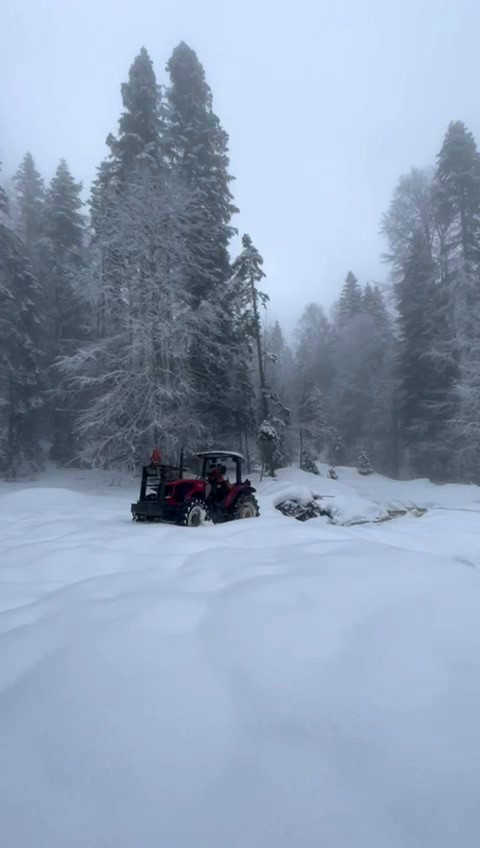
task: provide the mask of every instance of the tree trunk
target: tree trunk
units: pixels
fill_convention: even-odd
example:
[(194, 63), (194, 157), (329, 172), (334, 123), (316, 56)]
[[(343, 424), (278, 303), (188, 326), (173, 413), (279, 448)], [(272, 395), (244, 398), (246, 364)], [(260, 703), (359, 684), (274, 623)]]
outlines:
[(245, 453), (247, 472), (249, 474), (251, 474), (251, 460), (249, 446), (248, 438), (248, 434), (245, 433), (244, 440), (245, 438)]

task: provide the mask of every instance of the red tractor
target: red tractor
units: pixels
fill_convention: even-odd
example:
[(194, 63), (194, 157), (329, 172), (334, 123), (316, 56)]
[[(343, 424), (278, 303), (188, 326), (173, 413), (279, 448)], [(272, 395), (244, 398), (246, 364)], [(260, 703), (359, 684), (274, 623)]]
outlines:
[[(178, 467), (162, 464), (160, 453), (155, 449), (149, 465), (143, 467), (139, 501), (131, 505), (132, 518), (137, 521), (155, 521), (170, 522), (185, 526), (199, 526), (207, 520), (217, 523), (243, 518), (251, 518), (259, 516), (259, 507), (254, 495), (255, 490), (248, 479), (242, 481), (242, 465), (243, 457), (238, 453), (220, 450), (203, 451), (196, 454), (202, 461), (202, 470), (197, 478), (183, 478), (183, 452)], [(226, 461), (233, 463), (235, 480), (230, 482), (227, 475)]]

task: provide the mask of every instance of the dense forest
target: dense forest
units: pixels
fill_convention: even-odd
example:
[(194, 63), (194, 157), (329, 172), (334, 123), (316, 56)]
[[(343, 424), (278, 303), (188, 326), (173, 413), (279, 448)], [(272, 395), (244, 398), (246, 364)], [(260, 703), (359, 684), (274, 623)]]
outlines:
[(195, 51), (181, 42), (168, 60), (166, 85), (158, 85), (149, 52), (142, 48), (121, 88), (123, 107), (116, 134), (107, 136), (108, 156), (100, 165), (86, 205), (81, 187), (63, 159), (48, 187), (27, 152), (7, 190), (0, 188), (0, 473), (9, 479), (36, 471), (48, 460), (63, 464), (133, 470), (157, 444), (173, 459), (182, 444), (189, 450), (212, 446), (239, 449), (269, 472), (291, 461), (311, 470), (320, 456), (332, 465), (364, 463), (387, 474), (480, 482), (480, 158), (474, 138), (462, 122), (450, 123), (435, 163), (428, 170), (414, 170), (401, 177), (380, 226), (386, 239), (387, 285), (361, 284), (348, 268), (348, 244), (345, 249), (346, 277), (338, 302), (329, 315), (318, 302), (306, 305), (292, 340), (286, 338), (278, 322), (269, 316), (261, 251), (246, 234), (238, 257), (230, 256), (235, 209), (228, 155), (228, 136), (213, 109), (212, 94)]

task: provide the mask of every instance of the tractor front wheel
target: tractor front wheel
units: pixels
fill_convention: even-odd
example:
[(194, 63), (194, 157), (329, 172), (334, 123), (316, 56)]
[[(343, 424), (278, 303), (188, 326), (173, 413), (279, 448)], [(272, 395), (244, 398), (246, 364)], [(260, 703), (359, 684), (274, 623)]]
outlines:
[(205, 501), (200, 498), (191, 498), (183, 507), (179, 515), (177, 522), (180, 526), (197, 527), (203, 525), (209, 517), (208, 507)]
[(233, 510), (233, 519), (241, 519), (258, 517), (260, 513), (258, 503), (256, 499), (253, 495), (240, 495), (235, 504)]

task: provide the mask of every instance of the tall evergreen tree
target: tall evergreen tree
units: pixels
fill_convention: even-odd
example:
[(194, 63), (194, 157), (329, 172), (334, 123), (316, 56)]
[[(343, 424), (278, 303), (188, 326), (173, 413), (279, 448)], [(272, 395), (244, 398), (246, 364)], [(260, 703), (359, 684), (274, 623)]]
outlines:
[[(157, 83), (152, 61), (145, 47), (142, 48), (130, 67), (128, 81), (122, 84), (121, 89), (122, 102), (124, 108), (119, 121), (117, 137), (111, 134), (106, 139), (111, 151), (110, 179), (114, 174), (120, 181), (127, 179), (139, 157), (150, 157), (158, 164), (161, 157), (160, 142), (163, 136), (164, 118), (160, 87)], [(105, 182), (108, 170), (104, 167), (102, 178)]]
[(399, 334), (396, 373), (398, 383), (397, 414), (402, 453), (411, 473), (422, 474), (444, 479), (448, 476), (451, 456), (451, 445), (448, 433), (448, 420), (454, 413), (454, 385), (458, 364), (458, 359), (454, 328), (448, 215), (440, 215), (440, 195), (438, 185), (429, 172), (414, 170), (401, 178), (393, 196), (389, 209), (381, 224), (389, 244), (388, 260), (391, 264), (397, 302)]
[(120, 291), (123, 308), (117, 310), (115, 324), (103, 320), (106, 331), (63, 361), (63, 371), (77, 389), (87, 392), (87, 401), (77, 424), (84, 446), (82, 453), (85, 460), (106, 467), (138, 467), (154, 444), (161, 444), (164, 451), (172, 453), (182, 444), (193, 448), (200, 433), (199, 424), (192, 412), (195, 390), (191, 380), (186, 353), (189, 344), (200, 339), (207, 316), (199, 313), (192, 315), (185, 284), (192, 262), (187, 235), (177, 224), (188, 215), (188, 196), (184, 196), (180, 188), (165, 187), (163, 174), (138, 165), (136, 175), (132, 172), (121, 204), (115, 204), (105, 212), (105, 221), (100, 221), (100, 232), (116, 258), (116, 275), (107, 282), (115, 287), (115, 292), (103, 289), (103, 302), (99, 306), (100, 311), (108, 310)]
[(306, 306), (298, 323), (295, 336), (296, 340), (295, 363), (297, 387), (303, 380), (308, 387), (308, 392), (317, 389), (324, 395), (329, 396), (334, 378), (334, 341), (331, 324), (322, 307), (315, 303), (311, 303)]
[(293, 441), (294, 437), (293, 428), (295, 421), (294, 411), (295, 401), (295, 377), (293, 352), (286, 340), (279, 321), (277, 319), (272, 326), (266, 325), (263, 334), (262, 344), (265, 363), (265, 377), (268, 391), (273, 407), (277, 409), (277, 415), (281, 422), (283, 452), (285, 461), (291, 462), (295, 448)]
[(467, 129), (463, 122), (458, 121), (450, 123), (438, 158), (436, 176), (438, 215), (440, 221), (447, 224), (449, 228), (449, 251), (457, 256), (461, 256), (464, 263), (473, 262), (478, 264), (480, 260), (480, 157), (474, 137)]
[(253, 244), (249, 235), (245, 234), (242, 238), (242, 245), (243, 249), (232, 265), (232, 275), (238, 294), (245, 332), (254, 339), (259, 377), (261, 414), (265, 419), (270, 417), (268, 389), (265, 376), (265, 365), (262, 344), (262, 331), (260, 311), (269, 300), (268, 295), (259, 290), (258, 285), (266, 275), (263, 269), (263, 259)]
[(317, 457), (329, 441), (332, 433), (331, 426), (331, 411), (330, 396), (334, 378), (333, 338), (331, 325), (322, 307), (315, 303), (310, 303), (304, 310), (297, 327), (295, 337), (296, 343), (294, 369), (294, 422), (296, 433), (296, 442), (299, 446), (300, 466), (305, 450)]
[(357, 279), (351, 271), (349, 271), (346, 278), (340, 297), (338, 305), (338, 320), (341, 322), (347, 321), (357, 315), (362, 311), (363, 301), (362, 289), (358, 283)]
[(443, 284), (448, 300), (452, 340), (450, 346), (454, 353), (458, 367), (456, 379), (450, 394), (449, 412), (453, 439), (452, 446), (458, 472), (463, 476), (468, 473), (471, 479), (480, 480), (480, 438), (476, 431), (480, 405), (477, 401), (480, 363), (480, 156), (473, 136), (461, 121), (449, 125), (438, 159), (436, 178), (438, 217), (445, 234), (443, 258)]
[(349, 274), (335, 312), (334, 333), (334, 346), (335, 378), (331, 394), (332, 423), (345, 445), (346, 460), (353, 462), (361, 449), (367, 447), (379, 469), (390, 471), (389, 459), (392, 454), (392, 411), (393, 399), (391, 389), (393, 362), (393, 341), (392, 330), (382, 295), (378, 288), (367, 285), (364, 292), (353, 275)]
[[(39, 442), (38, 412), (42, 405), (41, 354), (38, 343), (40, 320), (38, 291), (22, 242), (5, 221), (0, 220), (0, 472), (10, 477), (30, 473), (40, 467), (42, 458)], [(4, 191), (0, 186), (0, 209), (6, 217), (8, 208)]]
[(19, 232), (25, 244), (27, 253), (36, 272), (39, 268), (39, 243), (43, 234), (44, 222), (44, 212), (45, 190), (43, 179), (37, 170), (31, 153), (27, 152), (14, 177), (14, 183), (16, 207), (18, 216)]
[[(236, 328), (236, 319), (225, 300), (229, 290), (230, 262), (228, 247), (231, 237), (235, 231), (231, 224), (232, 215), (236, 212), (230, 188), (232, 178), (229, 173), (228, 137), (213, 109), (212, 93), (207, 83), (204, 70), (196, 54), (189, 46), (182, 42), (174, 50), (167, 65), (170, 81), (167, 91), (167, 114), (169, 126), (166, 146), (171, 167), (189, 196), (193, 213), (188, 223), (189, 248), (196, 259), (190, 270), (187, 285), (192, 307), (210, 313), (211, 319), (205, 323), (203, 338), (191, 343), (188, 350), (190, 369), (196, 386), (199, 403), (197, 414), (209, 434), (218, 432), (218, 422), (226, 418), (223, 400), (224, 388), (230, 384), (233, 360), (242, 360), (245, 356), (244, 346)], [(223, 314), (219, 315), (219, 304), (224, 305)]]
[(266, 377), (264, 352), (262, 342), (261, 308), (265, 306), (270, 298), (257, 287), (266, 274), (263, 270), (263, 258), (246, 233), (242, 238), (242, 251), (232, 264), (232, 282), (235, 289), (245, 335), (253, 339), (258, 373), (260, 417), (262, 421), (259, 432), (259, 438), (262, 455), (262, 463), (267, 469), (270, 476), (274, 476), (276, 462), (280, 460), (281, 440), (280, 427), (286, 423), (279, 415), (279, 408), (268, 387)]
[(45, 206), (45, 224), (43, 244), (43, 262), (48, 284), (46, 301), (50, 342), (48, 353), (52, 390), (51, 427), (52, 435), (51, 458), (64, 464), (74, 459), (77, 447), (73, 432), (78, 398), (67, 397), (55, 366), (57, 359), (74, 352), (79, 343), (88, 336), (87, 304), (79, 285), (86, 235), (84, 218), (82, 214), (81, 184), (75, 181), (65, 161), (61, 160), (46, 193)]
[(94, 332), (101, 337), (116, 333), (116, 328), (123, 320), (126, 300), (116, 281), (124, 278), (123, 269), (120, 264), (126, 261), (124, 253), (117, 254), (113, 247), (115, 237), (110, 223), (113, 218), (117, 219), (117, 208), (126, 202), (130, 193), (138, 197), (139, 185), (146, 185), (142, 175), (139, 181), (140, 169), (149, 169), (158, 188), (157, 172), (164, 162), (162, 140), (164, 136), (165, 118), (160, 87), (157, 83), (152, 61), (146, 49), (142, 47), (129, 69), (128, 81), (122, 84), (121, 91), (123, 109), (118, 124), (118, 132), (107, 137), (110, 154), (100, 165), (92, 189), (90, 201), (92, 232), (92, 243), (90, 253), (95, 280), (96, 318)]
[[(129, 202), (129, 194), (137, 199), (140, 188), (147, 185), (142, 172), (148, 170), (158, 189), (158, 171), (163, 165), (162, 139), (164, 135), (165, 120), (160, 87), (157, 83), (152, 61), (146, 49), (142, 47), (129, 69), (128, 81), (122, 84), (121, 91), (123, 110), (119, 119), (117, 135), (110, 134), (107, 139), (111, 155), (100, 164), (90, 197), (91, 220), (93, 233), (91, 255), (96, 277), (96, 290), (97, 316), (95, 332), (100, 337), (115, 335), (117, 327), (124, 321), (127, 298), (118, 285), (118, 280), (125, 278), (123, 265), (127, 260), (123, 250), (118, 251), (114, 247), (117, 241), (111, 225), (111, 220), (118, 220), (118, 210), (127, 203), (132, 207), (137, 201)], [(147, 201), (151, 203), (150, 193)]]
[(435, 179), (438, 221), (444, 232), (442, 267), (443, 284), (449, 289), (454, 331), (459, 346), (467, 344), (478, 335), (478, 327), (472, 319), (472, 313), (480, 298), (480, 157), (473, 136), (462, 122), (454, 122), (449, 125), (439, 156)]
[(230, 187), (232, 178), (229, 173), (228, 138), (212, 108), (212, 93), (206, 81), (204, 70), (195, 52), (182, 41), (175, 49), (167, 65), (170, 78), (170, 86), (167, 91), (170, 123), (169, 144), (173, 164), (202, 212), (198, 225), (191, 233), (192, 247), (201, 259), (198, 270), (193, 274), (188, 286), (196, 300), (211, 296), (215, 289), (228, 279), (230, 266), (227, 246), (234, 231), (231, 225), (232, 215), (238, 211), (234, 205)]
[(439, 301), (441, 290), (437, 277), (437, 271), (423, 233), (419, 232), (412, 243), (409, 257), (405, 260), (403, 276), (396, 285), (399, 334), (399, 351), (397, 363), (397, 372), (399, 384), (399, 423), (402, 442), (409, 455), (409, 461), (416, 474), (445, 478), (448, 455), (447, 424), (447, 401), (452, 379), (443, 352), (439, 347), (440, 333), (439, 319), (441, 313)]

